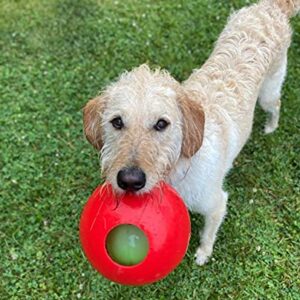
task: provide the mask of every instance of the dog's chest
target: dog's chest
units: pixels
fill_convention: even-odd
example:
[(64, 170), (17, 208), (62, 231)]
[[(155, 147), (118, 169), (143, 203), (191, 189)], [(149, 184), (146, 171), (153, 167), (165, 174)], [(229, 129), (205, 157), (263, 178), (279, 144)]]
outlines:
[(217, 163), (220, 153), (217, 151), (208, 151), (208, 149), (202, 149), (191, 159), (180, 159), (173, 171), (168, 178), (169, 183), (174, 187), (184, 200), (188, 208), (192, 211), (203, 213), (211, 208), (212, 203), (210, 203), (211, 196), (215, 191), (216, 187), (219, 186), (217, 181), (221, 174), (217, 174), (220, 172), (218, 163)]

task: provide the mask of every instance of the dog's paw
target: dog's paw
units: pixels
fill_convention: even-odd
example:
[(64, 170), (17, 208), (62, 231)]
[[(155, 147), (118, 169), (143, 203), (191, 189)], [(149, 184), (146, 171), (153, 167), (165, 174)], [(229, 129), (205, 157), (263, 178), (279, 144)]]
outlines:
[(201, 266), (208, 262), (210, 256), (212, 252), (213, 251), (209, 251), (202, 249), (204, 248), (199, 247), (196, 252), (195, 255), (195, 260), (197, 265)]
[(269, 134), (273, 132), (277, 129), (278, 126), (276, 125), (270, 124), (266, 124), (264, 128), (264, 132), (265, 134)]

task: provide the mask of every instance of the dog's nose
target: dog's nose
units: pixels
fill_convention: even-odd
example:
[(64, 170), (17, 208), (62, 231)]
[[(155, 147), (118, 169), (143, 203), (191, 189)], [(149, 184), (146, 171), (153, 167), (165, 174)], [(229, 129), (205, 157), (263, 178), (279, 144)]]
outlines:
[(135, 167), (128, 167), (130, 168), (125, 168), (119, 171), (117, 175), (117, 183), (120, 188), (126, 191), (137, 191), (141, 189), (145, 186), (146, 182), (146, 176), (144, 172), (139, 168)]

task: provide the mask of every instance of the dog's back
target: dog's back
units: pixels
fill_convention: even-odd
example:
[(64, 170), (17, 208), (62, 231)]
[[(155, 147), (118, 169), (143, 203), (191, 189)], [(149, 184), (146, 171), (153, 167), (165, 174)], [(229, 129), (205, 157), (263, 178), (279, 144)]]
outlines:
[[(233, 14), (218, 40), (213, 53), (201, 69), (195, 71), (185, 83), (185, 87), (189, 90), (198, 90), (201, 94), (199, 98), (205, 109), (206, 115), (213, 119), (223, 118), (226, 114), (238, 127), (238, 142), (236, 155), (249, 137), (251, 130), (254, 110), (257, 98), (261, 95), (261, 90), (265, 93), (265, 82), (267, 77), (281, 70), (282, 75), (279, 74), (277, 80), (269, 89), (279, 85), (279, 91), (284, 78), (286, 65), (286, 55), (290, 42), (292, 32), (289, 23), (289, 17), (295, 14), (300, 9), (300, 0), (263, 0), (257, 4), (244, 8)], [(279, 98), (278, 92), (274, 98)], [(261, 102), (266, 102), (264, 98)]]

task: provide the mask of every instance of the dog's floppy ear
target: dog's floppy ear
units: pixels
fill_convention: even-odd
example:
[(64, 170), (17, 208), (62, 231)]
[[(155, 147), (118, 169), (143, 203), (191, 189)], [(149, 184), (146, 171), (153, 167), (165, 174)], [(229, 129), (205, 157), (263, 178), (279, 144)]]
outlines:
[(184, 94), (178, 98), (178, 104), (183, 116), (182, 123), (183, 138), (182, 143), (181, 155), (188, 158), (192, 157), (200, 148), (202, 144), (204, 132), (205, 116), (204, 112), (200, 103), (188, 98), (188, 95)]
[(102, 96), (100, 96), (88, 101), (83, 110), (83, 118), (84, 132), (87, 139), (95, 148), (99, 150), (101, 149), (103, 145), (102, 136), (102, 131), (101, 120), (102, 116), (105, 106), (105, 98)]

